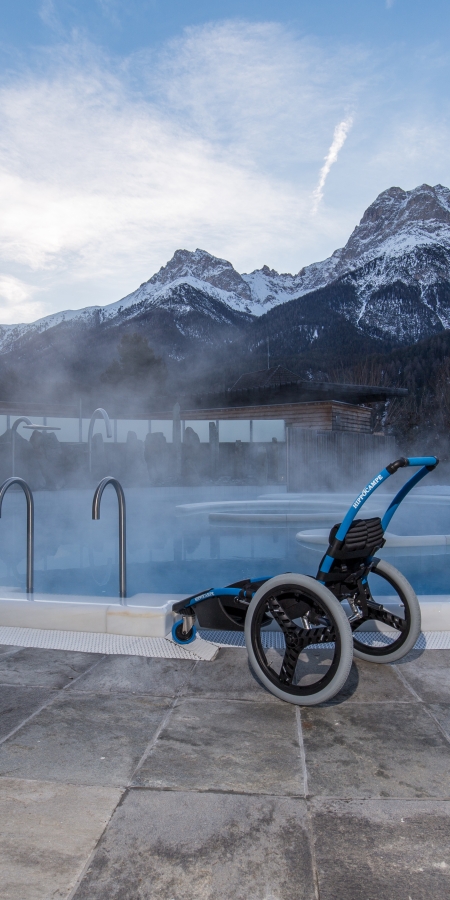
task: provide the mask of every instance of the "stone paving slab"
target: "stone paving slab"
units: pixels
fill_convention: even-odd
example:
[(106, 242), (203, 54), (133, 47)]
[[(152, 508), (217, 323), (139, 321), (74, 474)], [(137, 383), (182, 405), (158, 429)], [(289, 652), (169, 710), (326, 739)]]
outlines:
[(14, 654), (0, 657), (0, 684), (17, 684), (25, 686), (39, 686), (56, 689), (63, 688), (101, 659), (101, 655), (63, 651), (43, 650), (25, 648)]
[(117, 788), (89, 787), (2, 778), (0, 782), (0, 890), (2, 900), (64, 900), (80, 876), (86, 863), (120, 798), (120, 792)]
[(428, 653), (413, 651), (403, 660), (396, 663), (395, 667), (401, 675), (422, 700), (430, 703), (439, 702), (450, 702), (450, 651), (442, 650), (436, 650)]
[(134, 790), (129, 793), (112, 818), (85, 876), (73, 896), (73, 900), (176, 900), (274, 900), (315, 900), (315, 895), (306, 806), (305, 801), (296, 799), (234, 795)]
[(398, 677), (396, 673), (390, 665), (376, 664), (357, 659), (359, 660), (353, 662), (348, 679), (342, 690), (323, 706), (334, 706), (342, 704), (368, 702), (372, 703), (405, 702), (411, 703), (411, 693)]
[(250, 667), (246, 650), (229, 648), (221, 648), (212, 666), (205, 662), (198, 662), (189, 677), (181, 693), (190, 697), (217, 698), (268, 701), (279, 702), (258, 680)]
[(23, 649), (23, 648), (19, 647), (15, 645), (0, 645), (0, 657), (7, 655), (12, 655), (10, 654), (16, 653)]
[(134, 785), (185, 790), (218, 790), (248, 793), (266, 793), (280, 795), (303, 795), (304, 778), (300, 757), (295, 709), (289, 704), (250, 703), (237, 701), (191, 699), (179, 702), (161, 732), (156, 745), (133, 780)]
[(42, 688), (11, 686), (3, 685), (0, 690), (0, 740), (3, 740), (7, 735), (21, 724), (26, 719), (34, 713), (46, 702), (53, 696), (52, 692)]
[[(191, 660), (178, 660), (151, 658), (135, 656), (107, 656), (94, 669), (78, 679), (73, 688), (78, 692), (88, 691), (93, 692), (118, 692), (149, 693), (154, 697), (175, 697), (188, 680), (196, 663)], [(210, 663), (203, 664), (210, 667)]]
[[(0, 646), (0, 721), (5, 739), (0, 748), (0, 900), (207, 900), (317, 900), (313, 878), (323, 900), (448, 900), (449, 830), (450, 759), (450, 650), (415, 653), (393, 667), (355, 661), (348, 684), (337, 698), (324, 706), (301, 710), (302, 731), (298, 731), (298, 711), (264, 691), (249, 671), (245, 650), (225, 649), (214, 663), (138, 659)], [(315, 839), (317, 868), (309, 851)], [(84, 870), (99, 839), (89, 870)], [(302, 745), (305, 749), (307, 772), (303, 768)]]
[(430, 704), (429, 709), (431, 713), (435, 718), (444, 732), (449, 742), (450, 742), (450, 703)]
[(367, 797), (450, 798), (450, 746), (434, 721), (420, 704), (355, 704), (347, 706), (303, 709), (301, 713), (309, 789), (312, 795), (351, 798)]
[(0, 747), (0, 775), (83, 784), (125, 786), (131, 777), (144, 751), (170, 708), (170, 701), (139, 695), (100, 695), (64, 693), (27, 723), (9, 740)]
[(326, 801), (314, 800), (311, 805), (312, 825), (315, 836), (315, 855), (318, 872), (320, 900), (448, 900), (450, 893), (450, 803), (435, 801)]

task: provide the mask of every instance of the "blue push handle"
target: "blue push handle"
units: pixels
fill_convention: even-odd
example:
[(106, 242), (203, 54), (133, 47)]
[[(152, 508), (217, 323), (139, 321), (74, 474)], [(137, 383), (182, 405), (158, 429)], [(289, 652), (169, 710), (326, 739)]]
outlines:
[(398, 492), (391, 502), (382, 519), (382, 526), (384, 532), (400, 504), (413, 487), (424, 477), (438, 465), (439, 460), (435, 457), (413, 457), (406, 460), (406, 465), (416, 467), (421, 467), (406, 483)]
[[(404, 498), (409, 492), (422, 478), (436, 467), (439, 461), (435, 456), (430, 457), (412, 457), (408, 458), (402, 457), (387, 466), (368, 484), (364, 488), (355, 500), (344, 518), (335, 536), (335, 542), (343, 542), (350, 526), (361, 507), (378, 487), (400, 468), (407, 467), (421, 467), (418, 472), (413, 475), (399, 491), (390, 504), (381, 522), (384, 532), (398, 507)], [(334, 561), (333, 557), (327, 553), (321, 564), (321, 571), (329, 572)]]
[(411, 467), (420, 466), (425, 466), (431, 468), (435, 468), (439, 461), (435, 456), (431, 457), (416, 457), (406, 458), (406, 465)]

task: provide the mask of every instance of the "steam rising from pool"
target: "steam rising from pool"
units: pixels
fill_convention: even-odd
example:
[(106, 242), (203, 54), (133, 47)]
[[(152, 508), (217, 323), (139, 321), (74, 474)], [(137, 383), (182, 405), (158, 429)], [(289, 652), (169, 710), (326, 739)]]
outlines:
[[(325, 529), (339, 521), (359, 488), (352, 494), (327, 496), (318, 494), (288, 495), (276, 484), (272, 489), (246, 485), (126, 488), (128, 544), (128, 595), (151, 592), (191, 594), (216, 585), (223, 585), (242, 578), (296, 571), (315, 575), (323, 548), (297, 543), (296, 536), (300, 529), (317, 526), (317, 515)], [(108, 488), (103, 497), (101, 521), (93, 522), (91, 518), (92, 490), (35, 491), (36, 519), (35, 587), (37, 592), (118, 597), (117, 501), (114, 492)], [(25, 508), (23, 496), (12, 491), (5, 497), (0, 527), (0, 584), (23, 591), (25, 574)], [(406, 500), (394, 518), (391, 528), (397, 534), (450, 534), (450, 494), (443, 488), (420, 489)], [(389, 550), (389, 560), (403, 572), (418, 593), (432, 594), (449, 593), (449, 546), (438, 547)], [(389, 495), (380, 492), (364, 510), (367, 515), (380, 513), (389, 500)]]

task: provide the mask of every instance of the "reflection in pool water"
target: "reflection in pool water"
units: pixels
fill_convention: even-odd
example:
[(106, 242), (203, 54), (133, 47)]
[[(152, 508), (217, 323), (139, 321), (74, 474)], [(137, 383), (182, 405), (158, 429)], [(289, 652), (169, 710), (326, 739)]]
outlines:
[[(330, 527), (341, 519), (353, 497), (346, 495), (325, 496), (280, 494), (279, 485), (261, 499), (261, 487), (209, 487), (127, 489), (128, 596), (141, 592), (194, 593), (213, 585), (223, 585), (245, 577), (255, 577), (291, 571), (314, 575), (321, 557), (321, 548), (302, 546), (294, 539), (301, 527), (295, 518), (299, 515), (323, 516), (323, 527)], [(92, 491), (35, 492), (36, 513), (35, 588), (37, 592), (107, 596), (116, 597), (118, 593), (117, 501), (114, 492), (107, 490), (103, 496), (101, 521), (93, 522), (91, 518)], [(5, 499), (0, 526), (0, 584), (23, 590), (25, 574), (25, 506), (23, 496), (11, 490)], [(450, 590), (448, 546), (436, 548), (411, 548), (411, 552), (390, 550), (388, 559), (405, 574), (418, 594), (448, 594)], [(450, 534), (450, 495), (442, 492), (416, 493), (406, 500), (394, 518), (391, 528), (397, 534)], [(376, 504), (367, 508), (366, 516), (375, 514), (388, 503), (388, 495), (378, 493)], [(233, 514), (229, 519), (219, 516), (226, 511)], [(311, 528), (317, 527), (317, 518), (311, 518)], [(247, 521), (239, 518), (241, 512), (247, 515)], [(294, 521), (287, 521), (286, 513), (293, 516)]]

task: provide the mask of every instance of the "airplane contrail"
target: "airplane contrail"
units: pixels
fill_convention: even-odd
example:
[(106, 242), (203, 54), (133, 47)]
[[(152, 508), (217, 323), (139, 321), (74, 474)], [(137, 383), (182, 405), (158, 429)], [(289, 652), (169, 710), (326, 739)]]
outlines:
[(353, 117), (349, 116), (339, 123), (335, 128), (332, 142), (320, 172), (318, 184), (313, 193), (314, 200), (313, 211), (317, 211), (319, 204), (323, 197), (323, 189), (332, 165), (337, 161), (338, 155), (346, 139), (353, 122)]

